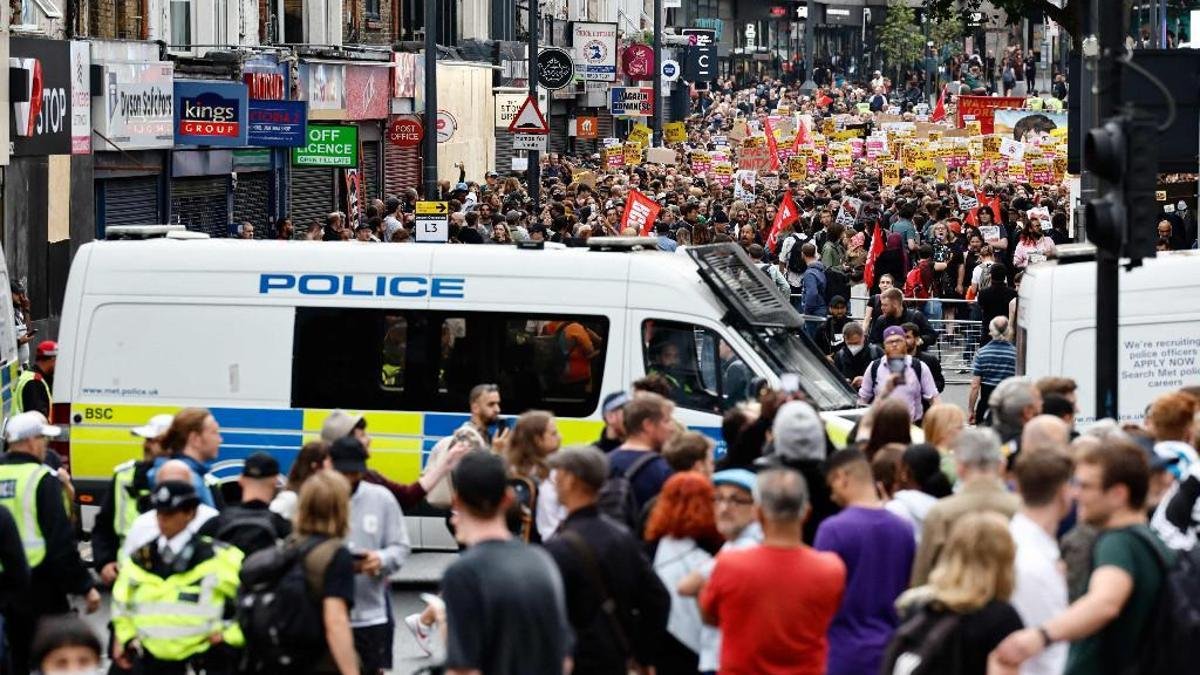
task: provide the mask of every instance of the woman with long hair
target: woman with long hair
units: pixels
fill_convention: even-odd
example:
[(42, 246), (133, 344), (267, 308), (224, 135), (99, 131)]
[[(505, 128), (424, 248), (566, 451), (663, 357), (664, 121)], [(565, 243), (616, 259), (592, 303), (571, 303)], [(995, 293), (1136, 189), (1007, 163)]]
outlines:
[(953, 457), (952, 445), (957, 436), (966, 426), (966, 413), (957, 405), (941, 403), (930, 407), (926, 412), (923, 420), (922, 429), (926, 443), (930, 444), (938, 450), (941, 456), (941, 469), (953, 484), (957, 478), (957, 473)]
[[(925, 517), (938, 500), (951, 494), (953, 488), (948, 478), (941, 470), (941, 459), (938, 450), (929, 443), (913, 444), (900, 452), (895, 465), (895, 490), (886, 504), (887, 509), (904, 519), (912, 525), (916, 540), (919, 545)], [(899, 446), (889, 445), (885, 449)]]
[(886, 398), (876, 402), (872, 407), (873, 411), (868, 439), (864, 451), (869, 461), (873, 458), (876, 451), (890, 443), (898, 443), (906, 446), (912, 442), (910, 429), (912, 422), (907, 404), (903, 400), (896, 398)]
[(925, 672), (958, 673), (965, 675), (984, 675), (989, 672), (989, 665), (1000, 666), (991, 653), (1007, 635), (1023, 627), (1020, 617), (1009, 602), (1015, 583), (1015, 547), (1006, 518), (994, 512), (974, 512), (960, 517), (953, 527), (927, 585), (908, 590), (896, 602), (904, 618), (888, 650), (884, 672), (892, 672), (897, 660), (913, 646), (936, 634), (946, 647), (934, 650), (921, 665)]
[(709, 567), (722, 540), (716, 529), (714, 513), (714, 489), (708, 478), (699, 472), (685, 471), (674, 475), (666, 481), (650, 515), (644, 535), (652, 550), (654, 569), (671, 595), (671, 606), (665, 639), (660, 645), (655, 662), (656, 671), (664, 675), (693, 675), (697, 672), (700, 656), (704, 650), (716, 650), (717, 630), (702, 623), (696, 598), (681, 596), (678, 592), (679, 582), (694, 572)]
[(304, 483), (318, 472), (332, 467), (329, 455), (329, 444), (320, 440), (307, 443), (303, 446), (295, 459), (289, 472), (284, 490), (280, 491), (270, 505), (270, 510), (287, 519), (294, 519), (298, 507), (299, 493)]
[(558, 500), (546, 461), (548, 456), (558, 451), (561, 446), (561, 439), (553, 414), (544, 411), (532, 410), (520, 415), (508, 436), (497, 441), (493, 449), (501, 455), (505, 461), (517, 501), (508, 521), (515, 534), (528, 541), (540, 541), (552, 535), (566, 514)]

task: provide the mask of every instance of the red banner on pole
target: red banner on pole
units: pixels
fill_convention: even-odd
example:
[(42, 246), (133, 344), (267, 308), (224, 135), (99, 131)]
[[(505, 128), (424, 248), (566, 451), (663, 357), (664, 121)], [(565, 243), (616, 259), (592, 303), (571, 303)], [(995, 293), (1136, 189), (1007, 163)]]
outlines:
[(653, 230), (661, 206), (637, 190), (630, 190), (622, 218), (622, 229), (631, 227), (636, 229), (641, 236), (648, 236)]
[[(799, 212), (790, 189), (783, 194), (777, 213), (766, 242), (768, 250), (775, 251), (777, 242), (783, 229), (792, 225), (799, 218)], [(794, 255), (798, 251), (793, 251)]]

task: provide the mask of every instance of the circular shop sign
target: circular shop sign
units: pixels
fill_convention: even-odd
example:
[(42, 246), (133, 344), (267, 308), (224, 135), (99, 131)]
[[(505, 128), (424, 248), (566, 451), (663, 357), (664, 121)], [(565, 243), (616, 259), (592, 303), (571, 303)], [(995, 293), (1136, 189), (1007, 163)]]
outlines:
[(661, 69), (661, 76), (663, 81), (668, 82), (674, 82), (680, 77), (681, 71), (679, 63), (674, 60), (667, 59), (662, 62)]
[(565, 50), (558, 48), (544, 48), (538, 54), (538, 84), (549, 90), (556, 90), (566, 87), (574, 80), (574, 65), (570, 54)]
[(443, 110), (439, 110), (437, 115), (436, 126), (437, 137), (438, 143), (444, 143), (449, 141), (453, 136), (457, 129), (457, 120), (450, 112)]
[(388, 126), (387, 133), (388, 142), (393, 145), (405, 148), (419, 146), (423, 138), (423, 127), (418, 117), (394, 117)]

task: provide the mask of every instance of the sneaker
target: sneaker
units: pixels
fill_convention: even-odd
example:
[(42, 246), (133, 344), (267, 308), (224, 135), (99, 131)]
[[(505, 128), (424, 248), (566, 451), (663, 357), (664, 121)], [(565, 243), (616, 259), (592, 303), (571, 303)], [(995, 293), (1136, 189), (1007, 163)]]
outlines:
[(413, 635), (416, 642), (426, 656), (432, 656), (434, 647), (433, 640), (433, 627), (424, 625), (420, 620), (420, 613), (414, 613), (405, 617), (404, 622)]

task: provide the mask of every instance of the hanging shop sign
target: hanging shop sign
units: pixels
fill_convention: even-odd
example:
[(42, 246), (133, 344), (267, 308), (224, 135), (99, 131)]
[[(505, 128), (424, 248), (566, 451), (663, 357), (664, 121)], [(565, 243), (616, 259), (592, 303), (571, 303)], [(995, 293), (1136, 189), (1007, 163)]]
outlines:
[(389, 143), (397, 147), (408, 148), (419, 146), (423, 140), (424, 130), (420, 119), (415, 116), (398, 116), (393, 118), (388, 125), (386, 137)]
[(12, 108), (10, 118), (10, 135), (13, 156), (68, 154), (72, 153), (71, 88), (71, 45), (68, 41), (13, 37), (10, 42), (10, 56), (9, 60)]
[(194, 145), (236, 147), (246, 145), (248, 103), (246, 86), (242, 83), (178, 80), (174, 83), (174, 117), (175, 139), (177, 145)]
[(73, 41), (70, 46), (71, 98), (71, 154), (89, 154), (91, 150), (91, 109), (90, 70), (91, 64), (90, 43), (82, 41)]
[(301, 78), (301, 98), (309, 102), (309, 119), (322, 120), (345, 120), (347, 115), (346, 88), (346, 68), (345, 64), (315, 63), (303, 63), (303, 74)]
[(653, 115), (654, 99), (654, 89), (650, 87), (612, 87), (610, 91), (610, 111), (613, 116), (649, 116)]
[(389, 101), (390, 97), (390, 66), (356, 66), (346, 66), (346, 98), (347, 120), (363, 120), (386, 119), (390, 111)]
[(552, 91), (564, 88), (574, 81), (574, 65), (570, 53), (563, 49), (551, 47), (542, 49), (538, 56), (538, 84), (543, 87)]
[(252, 146), (275, 147), (300, 147), (306, 145), (307, 103), (303, 101), (276, 101), (251, 99), (249, 103), (247, 143)]
[(626, 47), (622, 54), (622, 68), (625, 75), (636, 80), (645, 80), (652, 79), (655, 68), (654, 51), (648, 45), (634, 44)]
[(394, 52), (392, 57), (393, 65), (393, 85), (392, 98), (413, 98), (416, 94), (417, 68), (418, 55), (407, 53)]
[(572, 42), (574, 53), (575, 72), (581, 79), (611, 82), (616, 80), (617, 36), (617, 23), (575, 22), (572, 26)]
[(353, 125), (310, 125), (307, 130), (307, 145), (292, 149), (292, 161), (295, 166), (349, 167), (357, 167), (358, 149), (358, 127)]

